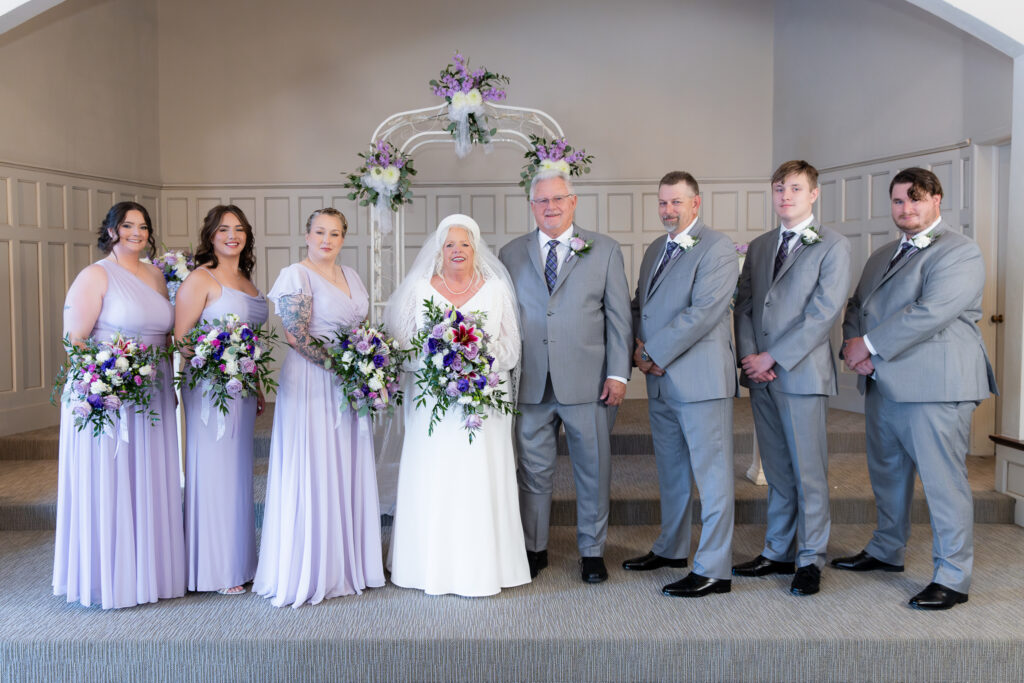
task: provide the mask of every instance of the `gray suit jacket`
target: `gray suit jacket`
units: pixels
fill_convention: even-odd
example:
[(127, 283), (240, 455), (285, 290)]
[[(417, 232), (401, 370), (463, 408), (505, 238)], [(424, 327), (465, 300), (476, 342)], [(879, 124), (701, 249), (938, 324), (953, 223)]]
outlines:
[[(898, 240), (882, 246), (869, 257), (858, 285), (848, 304), (842, 331), (845, 339), (867, 335), (877, 354), (873, 357), (876, 385), (883, 397), (898, 402), (940, 402), (981, 401), (997, 391), (994, 375), (976, 322), (980, 319), (982, 294), (986, 272), (981, 252), (977, 244), (941, 223), (935, 241), (926, 248), (909, 253), (887, 273), (889, 262), (896, 252)], [(860, 376), (859, 389), (864, 393), (867, 377)]]
[(591, 249), (584, 254), (567, 259), (562, 266), (554, 290), (548, 295), (536, 230), (509, 242), (500, 250), (499, 257), (508, 270), (515, 286), (519, 309), (523, 341), (522, 368), (518, 400), (528, 404), (541, 403), (549, 373), (557, 402), (564, 404), (597, 402), (608, 374), (629, 378), (632, 343), (628, 290), (621, 248), (615, 240), (600, 234), (573, 227), (585, 241), (594, 240)]
[(738, 261), (732, 240), (711, 229), (698, 219), (690, 235), (699, 242), (686, 252), (678, 252), (667, 265), (655, 283), (651, 280), (663, 257), (667, 235), (656, 239), (646, 251), (640, 270), (636, 295), (632, 303), (634, 336), (644, 342), (647, 353), (667, 373), (661, 377), (647, 375), (648, 396), (653, 399), (662, 396), (681, 402), (693, 402), (732, 397), (736, 391), (735, 357), (729, 323), (729, 306), (738, 278)]
[[(786, 259), (777, 277), (772, 278), (779, 234), (777, 228), (751, 241), (740, 278), (734, 317), (738, 357), (768, 351), (776, 361), (774, 386), (787, 393), (806, 395), (835, 395), (837, 391), (835, 360), (829, 337), (831, 328), (842, 312), (843, 302), (849, 292), (850, 272), (850, 247), (847, 239), (832, 229), (821, 227), (822, 241), (807, 246), (801, 242)], [(740, 381), (743, 386), (759, 386), (743, 374)]]

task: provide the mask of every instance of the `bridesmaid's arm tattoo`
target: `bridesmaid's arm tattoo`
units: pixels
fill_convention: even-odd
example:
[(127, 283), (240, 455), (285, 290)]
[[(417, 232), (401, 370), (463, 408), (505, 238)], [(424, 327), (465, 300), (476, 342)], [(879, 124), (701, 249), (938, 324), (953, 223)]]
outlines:
[(294, 340), (292, 347), (306, 359), (318, 365), (322, 364), (327, 356), (326, 350), (322, 347), (315, 344), (309, 333), (309, 328), (312, 311), (312, 297), (305, 294), (296, 294), (280, 297), (276, 309), (286, 330)]

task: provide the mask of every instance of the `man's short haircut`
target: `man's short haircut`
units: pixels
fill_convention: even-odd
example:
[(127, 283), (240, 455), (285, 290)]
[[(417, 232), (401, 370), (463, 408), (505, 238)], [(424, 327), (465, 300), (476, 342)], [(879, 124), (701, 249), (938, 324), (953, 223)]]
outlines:
[(671, 171), (663, 176), (659, 183), (659, 188), (662, 186), (671, 186), (681, 183), (685, 183), (695, 197), (699, 194), (699, 186), (697, 181), (690, 173), (683, 171)]
[(804, 174), (808, 178), (810, 189), (812, 190), (818, 187), (818, 170), (806, 161), (802, 160), (790, 160), (782, 164), (776, 169), (771, 178), (771, 185), (783, 182), (789, 176), (795, 174)]
[(533, 201), (534, 195), (534, 189), (537, 184), (543, 180), (559, 178), (565, 182), (569, 196), (575, 194), (574, 188), (569, 174), (556, 169), (545, 169), (536, 173), (531, 180), (529, 191), (529, 199)]
[(897, 184), (910, 183), (911, 185), (907, 193), (909, 198), (916, 201), (921, 199), (923, 194), (943, 197), (943, 190), (939, 179), (932, 171), (918, 167), (912, 167), (901, 171), (895, 175), (890, 184), (889, 189), (890, 198), (892, 195), (893, 187)]

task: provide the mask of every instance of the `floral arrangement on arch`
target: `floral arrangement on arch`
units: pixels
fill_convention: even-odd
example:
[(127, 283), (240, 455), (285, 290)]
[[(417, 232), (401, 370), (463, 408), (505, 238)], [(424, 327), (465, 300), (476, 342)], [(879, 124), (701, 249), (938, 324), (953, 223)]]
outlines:
[(404, 394), (399, 388), (399, 376), (402, 370), (402, 365), (408, 353), (398, 348), (394, 339), (387, 335), (386, 330), (364, 323), (348, 331), (341, 330), (335, 331), (333, 341), (317, 339), (313, 342), (327, 352), (323, 367), (336, 376), (338, 390), (345, 400), (339, 401), (339, 406), (351, 408), (360, 417), (368, 415), (372, 418), (393, 414), (395, 407), (402, 404)]
[(420, 352), (424, 365), (415, 373), (416, 385), (420, 392), (416, 399), (416, 406), (423, 407), (432, 402), (428, 434), (432, 434), (433, 428), (450, 409), (460, 408), (462, 420), (470, 444), (486, 418), (488, 408), (506, 414), (515, 414), (515, 406), (508, 398), (498, 374), (492, 367), (494, 359), (488, 352), (489, 336), (482, 327), (486, 317), (482, 312), (463, 313), (453, 306), (440, 307), (430, 299), (425, 299), (426, 314), (424, 325), (411, 342), (412, 350)]
[(194, 254), (192, 248), (174, 250), (164, 247), (165, 252), (151, 261), (144, 257), (141, 261), (154, 264), (161, 270), (165, 280), (171, 304), (175, 303), (176, 293), (183, 281), (196, 266)]
[(109, 340), (85, 339), (80, 345), (72, 344), (68, 335), (62, 340), (69, 358), (58, 371), (51, 402), (55, 402), (55, 393), (61, 390), (61, 401), (70, 407), (78, 432), (90, 426), (94, 437), (104, 435), (113, 436), (115, 417), (119, 418), (119, 439), (128, 442), (127, 411), (132, 410), (147, 417), (152, 424), (158, 422), (161, 416), (150, 408), (151, 389), (158, 378), (158, 364), (168, 356), (166, 351), (148, 345), (134, 338), (115, 333)]
[(499, 86), (508, 85), (510, 79), (506, 76), (490, 71), (483, 67), (470, 71), (467, 59), (457, 51), (452, 60), (440, 73), (439, 78), (428, 81), (435, 95), (445, 98), (448, 103), (448, 117), (451, 123), (447, 128), (455, 139), (457, 156), (462, 159), (470, 152), (473, 143), (487, 144), (496, 132), (496, 128), (488, 128), (488, 121), (484, 111), (484, 103), (488, 101), (502, 101), (508, 94)]
[(379, 140), (375, 143), (371, 143), (369, 153), (359, 153), (364, 163), (354, 172), (348, 174), (344, 187), (353, 190), (347, 197), (351, 200), (358, 200), (361, 206), (372, 204), (376, 206), (380, 220), (381, 233), (388, 234), (393, 228), (392, 213), (398, 211), (402, 205), (412, 202), (411, 179), (416, 173), (411, 157), (401, 152), (390, 143), (384, 140)]
[(549, 170), (557, 170), (572, 176), (580, 176), (591, 172), (590, 166), (594, 159), (593, 155), (588, 155), (585, 150), (575, 150), (569, 145), (564, 137), (550, 140), (531, 134), (530, 139), (532, 148), (523, 155), (527, 162), (521, 172), (521, 179), (519, 183), (528, 194), (531, 181), (538, 172)]

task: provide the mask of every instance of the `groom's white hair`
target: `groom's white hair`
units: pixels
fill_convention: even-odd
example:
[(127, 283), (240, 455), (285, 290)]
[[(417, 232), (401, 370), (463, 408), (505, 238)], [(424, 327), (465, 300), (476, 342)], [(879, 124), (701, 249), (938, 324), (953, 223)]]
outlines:
[(453, 214), (444, 218), (439, 224), (434, 237), (437, 241), (437, 253), (435, 259), (435, 273), (439, 275), (442, 271), (443, 261), (443, 245), (451, 228), (458, 227), (464, 228), (468, 234), (474, 253), (474, 270), (480, 271), (477, 255), (480, 251), (480, 228), (476, 221), (468, 215), (462, 214)]
[(575, 194), (572, 182), (569, 174), (556, 169), (545, 169), (535, 174), (531, 181), (529, 195), (531, 201), (534, 197), (534, 189), (537, 183), (543, 180), (558, 178), (562, 179), (565, 183), (569, 194), (571, 195)]

